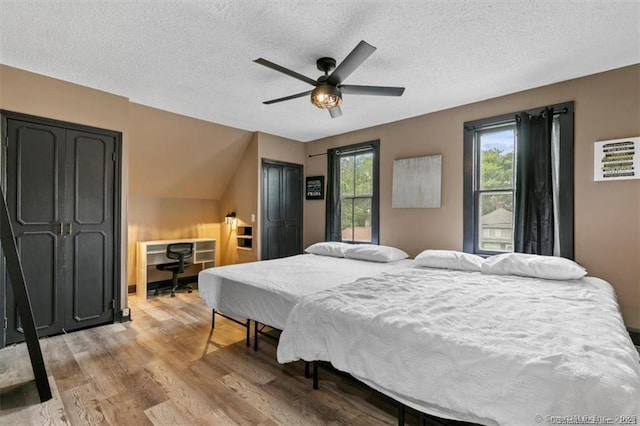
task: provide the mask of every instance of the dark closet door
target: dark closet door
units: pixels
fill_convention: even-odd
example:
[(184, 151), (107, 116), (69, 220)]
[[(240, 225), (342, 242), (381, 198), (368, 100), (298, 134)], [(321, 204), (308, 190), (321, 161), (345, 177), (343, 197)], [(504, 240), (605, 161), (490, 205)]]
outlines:
[(114, 210), (115, 138), (110, 136), (67, 130), (67, 158), (74, 161), (67, 161), (66, 203), (67, 243), (65, 247), (65, 267), (67, 271), (66, 318), (65, 327), (67, 331), (113, 321), (114, 280), (113, 248)]
[(289, 256), (302, 253), (302, 165), (263, 160), (262, 166), (263, 170), (262, 213), (262, 233), (261, 250), (262, 254), (261, 259), (265, 260)]
[(302, 199), (303, 189), (302, 166), (283, 166), (282, 181), (282, 228), (281, 232), (282, 244), (280, 253), (281, 257), (291, 256), (302, 253)]
[[(7, 201), (38, 331), (40, 337), (114, 321), (114, 303), (115, 157), (116, 137), (33, 122), (7, 119), (6, 177)], [(6, 344), (10, 344), (24, 339), (10, 283), (6, 286), (7, 322)]]
[[(7, 120), (8, 141), (7, 154), (7, 183), (6, 190), (7, 204), (13, 227), (34, 314), (36, 327), (40, 336), (60, 333), (65, 326), (64, 309), (64, 296), (65, 274), (59, 265), (64, 262), (64, 241), (61, 236), (64, 210), (60, 203), (65, 190), (64, 165), (60, 167), (60, 159), (65, 157), (65, 144), (66, 131), (60, 128), (13, 120)], [(6, 343), (10, 344), (25, 339), (20, 325), (11, 285), (6, 276), (7, 304), (7, 326)]]

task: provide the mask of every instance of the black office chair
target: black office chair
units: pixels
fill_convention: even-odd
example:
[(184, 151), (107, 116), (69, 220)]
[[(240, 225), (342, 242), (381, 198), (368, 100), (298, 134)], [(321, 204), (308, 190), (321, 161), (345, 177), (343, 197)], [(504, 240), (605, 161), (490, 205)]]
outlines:
[[(175, 297), (175, 292), (178, 287), (178, 274), (183, 273), (185, 268), (185, 259), (191, 258), (193, 255), (193, 251), (194, 243), (175, 243), (167, 245), (166, 251), (166, 257), (170, 259), (178, 260), (177, 262), (165, 263), (156, 265), (157, 270), (172, 272), (172, 280), (171, 297)], [(193, 289), (190, 285), (183, 286), (188, 289), (188, 293), (191, 293)], [(158, 289), (156, 289), (154, 295), (158, 295)]]

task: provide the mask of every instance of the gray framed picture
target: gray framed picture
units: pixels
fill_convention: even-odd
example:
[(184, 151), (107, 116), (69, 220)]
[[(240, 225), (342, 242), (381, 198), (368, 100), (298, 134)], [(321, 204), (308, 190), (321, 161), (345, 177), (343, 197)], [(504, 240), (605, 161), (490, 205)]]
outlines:
[(305, 192), (307, 200), (324, 200), (324, 176), (311, 176), (306, 178)]
[(395, 160), (393, 166), (392, 208), (437, 208), (441, 207), (441, 186), (442, 164), (442, 155), (432, 155), (419, 157)]

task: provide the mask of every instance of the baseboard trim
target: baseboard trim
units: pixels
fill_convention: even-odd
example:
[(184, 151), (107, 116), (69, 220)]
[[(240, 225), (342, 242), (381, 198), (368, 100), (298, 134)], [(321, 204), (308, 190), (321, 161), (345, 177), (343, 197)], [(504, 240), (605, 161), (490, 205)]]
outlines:
[(640, 329), (638, 329), (627, 327), (627, 329), (631, 338), (635, 346), (640, 346)]

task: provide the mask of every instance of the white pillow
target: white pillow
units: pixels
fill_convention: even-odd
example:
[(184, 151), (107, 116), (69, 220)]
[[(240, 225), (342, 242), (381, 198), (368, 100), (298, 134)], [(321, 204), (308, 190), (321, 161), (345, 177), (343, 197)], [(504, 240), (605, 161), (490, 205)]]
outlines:
[(337, 257), (341, 258), (345, 257), (345, 252), (351, 245), (347, 243), (339, 242), (318, 242), (306, 248), (305, 252), (318, 255)]
[(390, 246), (367, 244), (357, 244), (349, 246), (345, 253), (345, 257), (347, 258), (385, 263), (399, 260), (407, 258), (409, 255), (405, 252), (399, 249)]
[(565, 258), (553, 256), (547, 256), (519, 253), (507, 253), (493, 256), (484, 260), (482, 267), (482, 273), (488, 274), (505, 275), (515, 275), (554, 280), (564, 280), (579, 279), (585, 276), (587, 273), (586, 269), (571, 260)]
[(484, 260), (483, 258), (477, 255), (457, 251), (445, 250), (425, 250), (415, 257), (415, 262), (418, 266), (468, 271), (481, 271)]

